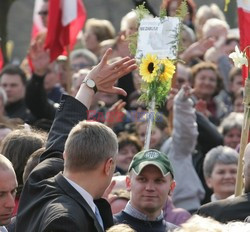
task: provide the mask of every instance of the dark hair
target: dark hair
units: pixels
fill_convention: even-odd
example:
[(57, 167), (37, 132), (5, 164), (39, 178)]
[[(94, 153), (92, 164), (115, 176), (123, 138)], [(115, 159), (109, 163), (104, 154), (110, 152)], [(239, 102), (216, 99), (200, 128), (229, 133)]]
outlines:
[(7, 157), (12, 163), (16, 174), (19, 188), (18, 190), (17, 197), (20, 193), (22, 188), (23, 182), (23, 174), (26, 163), (31, 154), (38, 149), (44, 146), (45, 144), (46, 139), (46, 135), (44, 132), (36, 131), (30, 131), (26, 129), (19, 129), (11, 132), (4, 138), (1, 144), (0, 151), (0, 153)]
[(27, 80), (26, 76), (23, 70), (18, 66), (10, 64), (10, 65), (5, 66), (3, 70), (1, 71), (0, 76), (0, 80), (4, 74), (15, 75), (19, 75), (24, 86), (26, 86)]
[(231, 83), (234, 81), (235, 76), (236, 76), (240, 75), (241, 77), (242, 73), (242, 70), (240, 68), (236, 67), (232, 67), (229, 73), (229, 79)]
[(118, 142), (119, 150), (126, 146), (127, 145), (131, 144), (135, 146), (139, 153), (140, 150), (141, 152), (142, 146), (142, 145), (140, 141), (136, 135), (127, 133), (128, 132), (121, 132), (118, 136)]
[(43, 147), (37, 150), (32, 153), (27, 161), (27, 162), (24, 169), (23, 176), (23, 182), (24, 184), (27, 180), (29, 175), (36, 166), (38, 165), (41, 154), (45, 151), (45, 147)]

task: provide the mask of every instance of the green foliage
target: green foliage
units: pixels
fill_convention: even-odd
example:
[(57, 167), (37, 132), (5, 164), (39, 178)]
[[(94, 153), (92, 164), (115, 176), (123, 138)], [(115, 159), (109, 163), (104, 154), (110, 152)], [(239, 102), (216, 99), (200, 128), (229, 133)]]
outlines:
[(178, 17), (182, 20), (184, 20), (186, 16), (187, 15), (189, 14), (188, 9), (187, 3), (186, 0), (183, 0), (178, 8), (176, 12), (176, 17)]
[(135, 55), (137, 50), (137, 44), (138, 36), (138, 32), (137, 32), (133, 34), (128, 37), (129, 43), (129, 50), (132, 55)]
[(168, 94), (171, 87), (171, 81), (168, 81), (162, 82), (158, 80), (150, 83), (143, 82), (141, 88), (142, 86), (142, 93), (139, 99), (140, 101), (145, 102), (148, 106), (154, 97), (155, 100), (156, 108), (161, 107), (165, 102)]
[[(188, 8), (186, 0), (183, 0), (178, 8), (176, 12), (176, 15), (182, 22), (189, 13), (188, 10)], [(182, 40), (182, 35), (181, 33), (183, 29), (183, 23), (181, 23), (180, 26), (180, 30), (177, 34), (178, 44), (178, 53), (182, 52), (184, 49), (184, 48), (181, 42)]]
[(145, 7), (145, 2), (141, 5), (140, 5), (134, 10), (137, 16), (138, 25), (139, 23), (140, 25), (140, 21), (146, 16), (151, 14), (150, 13)]
[(162, 8), (160, 8), (160, 12), (159, 15), (160, 19), (163, 19), (166, 15), (166, 9)]

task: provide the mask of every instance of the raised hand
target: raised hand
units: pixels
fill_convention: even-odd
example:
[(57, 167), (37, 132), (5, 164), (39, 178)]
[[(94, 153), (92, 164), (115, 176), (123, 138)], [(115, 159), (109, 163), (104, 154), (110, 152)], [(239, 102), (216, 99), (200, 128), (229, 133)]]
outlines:
[(124, 107), (126, 104), (126, 102), (119, 100), (111, 106), (111, 107), (108, 111), (106, 115), (105, 124), (111, 128), (112, 128), (118, 123), (122, 122), (123, 119), (125, 115), (125, 111)]
[(48, 50), (44, 50), (44, 39), (42, 34), (41, 36), (37, 37), (32, 43), (29, 50), (29, 54), (28, 54), (33, 66), (34, 72), (36, 74), (40, 76), (44, 76), (47, 71), (50, 61), (49, 51)]
[(125, 96), (128, 94), (122, 89), (114, 86), (115, 82), (120, 78), (130, 72), (136, 69), (137, 67), (135, 59), (131, 59), (130, 57), (125, 57), (120, 60), (114, 62), (110, 64), (108, 62), (109, 58), (110, 58), (112, 53), (112, 49), (110, 47), (105, 53), (100, 63), (92, 69), (90, 73), (88, 74), (86, 78), (94, 80), (96, 84), (98, 91), (107, 93), (120, 94)]
[(212, 47), (215, 41), (213, 38), (209, 38), (205, 39), (202, 39), (190, 45), (180, 56), (180, 58), (186, 62), (189, 62), (192, 58), (197, 57), (203, 56), (208, 49)]

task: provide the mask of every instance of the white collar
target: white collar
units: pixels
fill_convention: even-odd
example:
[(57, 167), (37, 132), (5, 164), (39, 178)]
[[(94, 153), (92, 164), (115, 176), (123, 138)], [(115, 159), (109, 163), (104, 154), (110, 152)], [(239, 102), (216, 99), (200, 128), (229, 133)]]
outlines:
[(94, 213), (95, 213), (95, 209), (96, 205), (94, 203), (93, 198), (87, 191), (77, 184), (71, 180), (64, 176), (63, 176), (69, 183), (72, 187), (76, 189), (76, 191), (80, 193), (80, 194), (86, 201), (91, 208)]

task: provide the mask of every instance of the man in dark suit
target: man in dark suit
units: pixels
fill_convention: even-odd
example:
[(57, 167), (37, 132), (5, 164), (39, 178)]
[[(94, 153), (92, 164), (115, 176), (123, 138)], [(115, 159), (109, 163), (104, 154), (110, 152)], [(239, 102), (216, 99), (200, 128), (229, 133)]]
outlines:
[(218, 221), (222, 222), (226, 222), (234, 220), (237, 220), (244, 221), (246, 217), (250, 215), (250, 143), (249, 143), (246, 148), (244, 154), (244, 172), (243, 170), (245, 185), (244, 183), (245, 189), (245, 193), (239, 196), (222, 200), (210, 203), (204, 205), (199, 209), (197, 213), (202, 216), (208, 216), (212, 217)]
[[(62, 231), (75, 232), (79, 231), (100, 232), (105, 230), (113, 224), (112, 215), (108, 202), (101, 198), (105, 190), (110, 183), (115, 167), (115, 159), (118, 148), (117, 140), (116, 136), (111, 129), (100, 123), (81, 121), (87, 118), (87, 113), (96, 90), (110, 93), (127, 95), (124, 90), (114, 87), (114, 83), (122, 76), (136, 68), (135, 61), (127, 57), (111, 64), (106, 63), (112, 52), (109, 48), (101, 61), (87, 76), (80, 88), (75, 98), (65, 95), (63, 96), (49, 135), (45, 153), (42, 154), (40, 163), (33, 171), (29, 177), (24, 187), (20, 201), (16, 224), (16, 232), (27, 232), (31, 231), (40, 232), (64, 232)], [(59, 172), (63, 170), (63, 174)]]

